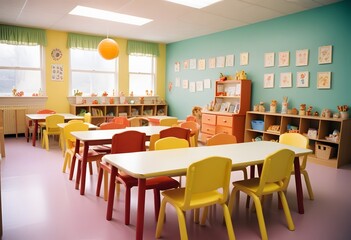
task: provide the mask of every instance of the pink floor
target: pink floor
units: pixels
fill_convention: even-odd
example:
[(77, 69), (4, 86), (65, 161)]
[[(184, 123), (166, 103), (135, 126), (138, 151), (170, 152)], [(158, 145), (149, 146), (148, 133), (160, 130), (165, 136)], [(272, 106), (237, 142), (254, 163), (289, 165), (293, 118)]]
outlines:
[[(91, 240), (128, 239), (135, 239), (136, 209), (136, 188), (132, 191), (131, 222), (129, 226), (124, 225), (124, 191), (123, 186), (120, 198), (116, 201), (112, 221), (105, 221), (106, 203), (102, 197), (95, 197), (97, 175), (94, 167), (94, 175), (87, 177), (86, 195), (81, 196), (74, 186), (74, 182), (68, 179), (68, 174), (61, 171), (63, 160), (62, 154), (56, 141), (51, 146), (50, 151), (46, 151), (39, 146), (34, 147), (23, 138), (5, 137), (6, 156), (1, 163), (1, 182), (3, 217), (3, 240), (43, 240), (47, 239), (56, 240), (74, 240), (87, 239)], [(351, 239), (351, 165), (340, 170), (309, 163), (308, 168), (315, 196), (315, 201), (309, 201), (304, 184), (304, 193), (305, 215), (297, 214), (294, 180), (292, 176), (287, 195), (296, 230), (291, 232), (287, 229), (283, 211), (278, 209), (276, 195), (269, 201), (265, 201), (264, 212), (269, 239), (295, 239), (342, 240)], [(222, 212), (219, 206), (211, 210), (210, 217), (205, 227), (192, 223), (192, 213), (187, 214), (187, 225), (189, 239), (227, 239), (226, 227), (222, 223)], [(242, 198), (232, 217), (236, 239), (260, 239), (260, 234), (255, 213), (245, 209), (245, 201), (243, 193)], [(144, 239), (154, 239), (155, 227), (156, 226), (153, 214), (153, 198), (152, 191), (147, 191), (147, 197), (144, 232)], [(167, 207), (167, 218), (161, 239), (180, 239), (176, 215), (172, 208)], [(242, 178), (240, 172), (231, 174), (233, 180)]]

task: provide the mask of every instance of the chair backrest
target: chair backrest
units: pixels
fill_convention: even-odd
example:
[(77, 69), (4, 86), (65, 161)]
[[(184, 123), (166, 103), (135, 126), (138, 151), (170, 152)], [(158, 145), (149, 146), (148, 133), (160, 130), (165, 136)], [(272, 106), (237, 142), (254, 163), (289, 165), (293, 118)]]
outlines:
[(112, 120), (112, 122), (114, 122), (121, 125), (122, 126), (121, 128), (129, 127), (130, 125), (130, 124), (127, 117), (114, 117)]
[(83, 123), (83, 120), (73, 119), (74, 120), (69, 120), (68, 123), (72, 123), (79, 122)]
[(160, 131), (160, 138), (171, 137), (175, 137), (185, 139), (189, 141), (190, 143), (190, 129), (179, 127), (171, 127)]
[(170, 126), (177, 125), (178, 121), (178, 118), (174, 117), (166, 117), (168, 118), (164, 118), (160, 119), (159, 125), (162, 126)]
[(201, 196), (205, 199), (206, 197), (206, 193), (210, 195), (215, 191), (221, 190), (222, 195), (218, 202), (219, 203), (223, 203), (227, 200), (229, 188), (230, 177), (231, 173), (232, 163), (231, 159), (217, 156), (213, 156), (193, 163), (189, 166), (187, 170), (185, 191), (184, 202), (184, 209), (190, 209), (190, 204), (192, 199), (194, 195)]
[(38, 109), (37, 114), (55, 114), (56, 112), (56, 111), (48, 109), (41, 109), (43, 110), (39, 110)]
[(192, 115), (188, 115), (186, 118), (186, 121), (190, 121), (197, 122), (197, 121), (196, 117)]
[(92, 119), (91, 114), (90, 112), (86, 112), (84, 115), (84, 122), (91, 123), (91, 117)]
[(279, 185), (281, 190), (285, 190), (288, 185), (293, 167), (293, 163), (295, 155), (295, 153), (288, 149), (281, 149), (267, 156), (264, 161), (260, 178), (260, 182), (256, 193), (259, 197), (267, 184), (271, 183), (275, 183)]
[(224, 133), (219, 133), (215, 135), (214, 135), (210, 138), (207, 140), (206, 145), (208, 146), (219, 145), (228, 144), (232, 144), (237, 143), (237, 140), (235, 136), (233, 135), (228, 134)]
[(169, 149), (184, 148), (189, 147), (189, 142), (185, 139), (178, 138), (174, 137), (165, 137), (167, 138), (162, 138), (156, 141), (155, 144), (155, 150), (162, 150)]
[(111, 152), (112, 154), (133, 152), (146, 151), (145, 143), (146, 139), (146, 134), (138, 131), (130, 130), (132, 131), (126, 131), (121, 133), (115, 134), (112, 138), (112, 143)]
[(149, 121), (148, 118), (144, 117), (140, 117), (140, 116), (138, 117), (134, 117), (128, 118), (130, 128), (131, 127), (147, 126), (149, 125)]
[(76, 131), (88, 131), (89, 126), (88, 125), (83, 123), (84, 122), (72, 122), (74, 123), (67, 124), (63, 129), (64, 136), (66, 143), (67, 150), (68, 149), (74, 147), (75, 140), (76, 140), (74, 136), (71, 135), (71, 132)]
[(155, 150), (155, 145), (156, 141), (160, 139), (160, 134), (153, 134), (150, 136), (149, 145), (149, 151)]
[(116, 129), (121, 129), (125, 128), (125, 126), (115, 122), (105, 122), (101, 124), (100, 127), (101, 130)]
[[(281, 134), (279, 138), (279, 143), (285, 144), (297, 147), (304, 148), (308, 148), (309, 144), (309, 139), (303, 135), (299, 133), (283, 133), (285, 134)], [(306, 166), (307, 159), (307, 155), (304, 155), (303, 160), (301, 164), (301, 169), (304, 169)]]
[(179, 124), (179, 126), (183, 128), (189, 128), (193, 134), (197, 135), (199, 134), (200, 126), (197, 122), (191, 121), (186, 121)]
[(56, 114), (52, 114), (54, 115), (47, 116), (46, 119), (46, 129), (48, 132), (55, 131), (59, 131), (59, 126), (58, 128), (57, 124), (62, 123), (64, 123), (64, 116)]

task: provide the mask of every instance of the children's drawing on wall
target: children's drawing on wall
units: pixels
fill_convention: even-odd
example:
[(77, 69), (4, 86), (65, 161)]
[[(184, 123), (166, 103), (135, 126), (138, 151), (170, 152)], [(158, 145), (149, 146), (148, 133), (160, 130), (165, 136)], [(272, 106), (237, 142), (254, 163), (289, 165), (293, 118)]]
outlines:
[(179, 72), (180, 70), (180, 62), (176, 62), (174, 65), (174, 70), (175, 72)]
[(168, 89), (169, 92), (171, 92), (173, 87), (173, 83), (171, 82), (169, 82)]
[(249, 56), (248, 52), (243, 52), (245, 53), (240, 53), (240, 65), (243, 66), (248, 65), (249, 60)]
[(331, 87), (331, 72), (318, 72), (317, 77), (317, 88), (320, 89), (330, 89)]
[(209, 79), (204, 79), (204, 88), (208, 89), (211, 88), (211, 80)]
[(190, 63), (189, 68), (192, 69), (196, 69), (196, 59), (192, 58), (194, 59), (190, 59)]
[(187, 89), (189, 84), (189, 81), (187, 80), (182, 80), (182, 88)]
[(199, 59), (198, 62), (198, 70), (205, 70), (206, 68), (206, 60), (204, 59)]
[(175, 82), (175, 87), (180, 87), (180, 77), (176, 77)]
[(328, 46), (323, 46), (319, 47), (318, 58), (318, 64), (327, 64), (332, 63), (332, 46), (330, 45)]
[(296, 66), (307, 66), (308, 64), (308, 49), (305, 49), (301, 50), (296, 50)]
[(185, 70), (189, 69), (190, 60), (186, 59), (188, 60), (184, 60), (183, 65), (183, 69), (185, 69)]
[(264, 67), (274, 67), (275, 60), (275, 56), (274, 52), (269, 52), (271, 53), (265, 53), (264, 58)]
[(231, 55), (227, 55), (225, 58), (225, 66), (228, 67), (233, 67), (234, 65), (234, 56), (232, 53)]
[(212, 69), (216, 67), (216, 58), (209, 58), (209, 68)]
[(309, 87), (309, 73), (308, 71), (304, 71), (302, 72), (297, 72), (296, 86), (299, 87)]
[(280, 86), (281, 88), (292, 87), (292, 85), (291, 72), (287, 72), (285, 73), (280, 73)]
[(290, 61), (289, 57), (290, 53), (289, 55), (289, 51), (284, 51), (286, 52), (279, 52), (279, 67), (282, 67), (289, 66), (289, 59)]
[(223, 68), (224, 66), (225, 61), (225, 57), (223, 56), (218, 56), (216, 59), (216, 67), (219, 68)]
[(203, 81), (196, 81), (196, 91), (198, 92), (203, 91)]
[(195, 92), (196, 90), (196, 86), (195, 82), (190, 82), (189, 85), (189, 91), (191, 92)]
[(274, 88), (274, 73), (266, 73), (268, 74), (264, 74), (264, 88)]

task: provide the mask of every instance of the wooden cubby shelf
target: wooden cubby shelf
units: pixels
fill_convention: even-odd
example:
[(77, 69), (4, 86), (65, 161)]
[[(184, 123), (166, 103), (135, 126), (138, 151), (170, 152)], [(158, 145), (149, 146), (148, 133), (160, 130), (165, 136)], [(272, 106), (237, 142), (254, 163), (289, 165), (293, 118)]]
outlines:
[[(314, 151), (313, 154), (309, 155), (308, 160), (317, 163), (336, 168), (338, 168), (344, 165), (351, 163), (351, 148), (348, 146), (351, 142), (351, 119), (329, 118), (283, 114), (266, 112), (261, 112), (249, 111), (246, 113), (245, 130), (245, 142), (252, 141), (258, 138), (265, 140), (279, 140), (280, 135), (288, 131), (288, 129), (295, 129), (295, 131), (305, 135), (305, 136), (309, 137), (309, 147)], [(320, 146), (322, 145), (333, 150), (334, 154), (329, 157), (320, 158), (316, 156), (316, 146)], [(251, 123), (258, 120), (259, 121), (263, 121), (263, 129), (253, 129)], [(339, 132), (338, 140), (328, 139), (329, 135), (334, 133)], [(269, 127), (273, 125), (279, 126), (279, 130), (275, 131), (268, 131)], [(315, 131), (315, 136), (310, 134), (311, 131)]]

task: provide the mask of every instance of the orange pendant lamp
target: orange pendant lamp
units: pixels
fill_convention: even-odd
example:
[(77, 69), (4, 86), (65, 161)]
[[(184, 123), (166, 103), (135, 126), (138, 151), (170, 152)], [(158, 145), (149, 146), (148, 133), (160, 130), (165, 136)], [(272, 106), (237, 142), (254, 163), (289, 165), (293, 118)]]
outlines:
[(108, 38), (106, 38), (101, 41), (98, 46), (98, 51), (101, 56), (105, 59), (107, 60), (111, 60), (119, 56), (119, 46), (117, 42), (112, 39)]

